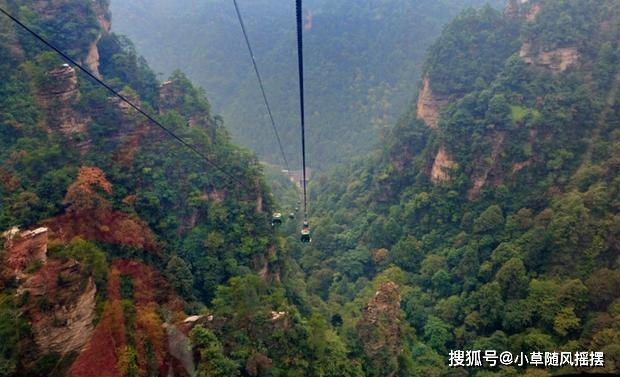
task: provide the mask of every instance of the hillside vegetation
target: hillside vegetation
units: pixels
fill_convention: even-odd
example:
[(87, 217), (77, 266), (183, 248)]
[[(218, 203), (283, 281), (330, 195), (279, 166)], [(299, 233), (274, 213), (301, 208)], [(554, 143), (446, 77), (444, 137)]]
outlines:
[[(278, 244), (269, 224), (273, 204), (254, 154), (232, 144), (220, 118), (214, 115), (203, 91), (194, 86), (182, 72), (176, 72), (161, 84), (127, 39), (109, 33), (109, 15), (106, 1), (90, 2), (68, 0), (33, 4), (17, 1), (2, 1), (0, 5), (145, 111), (175, 135), (201, 152), (205, 159), (183, 145), (76, 68), (68, 64), (2, 14), (0, 21), (0, 102), (0, 229), (8, 231), (1, 242), (0, 299), (1, 334), (0, 371), (1, 376), (121, 376), (187, 374), (191, 369), (167, 342), (173, 340), (172, 332), (187, 315), (203, 312), (233, 276), (262, 283), (261, 297), (270, 295), (277, 288), (269, 283), (278, 276)], [(281, 297), (252, 304), (259, 317), (258, 306), (278, 310), (286, 301)], [(210, 348), (210, 339), (196, 341), (201, 347)], [(230, 310), (226, 300), (217, 310)], [(187, 328), (180, 335), (189, 340)], [(257, 347), (253, 340), (248, 350)]]
[[(299, 266), (306, 273), (309, 291), (321, 297), (326, 311), (343, 318), (341, 335), (364, 322), (360, 317), (370, 309), (356, 302), (390, 281), (397, 285), (401, 305), (389, 323), (400, 327), (398, 343), (383, 363), (367, 364), (369, 375), (385, 375), (408, 368), (401, 359), (411, 357), (410, 375), (439, 375), (446, 373), (449, 350), (493, 350), (512, 353), (597, 351), (605, 353), (605, 367), (593, 368), (597, 372), (618, 371), (617, 332), (619, 224), (619, 147), (618, 114), (620, 9), (615, 1), (532, 1), (522, 4), (515, 2), (504, 15), (488, 7), (464, 12), (448, 25), (429, 51), (416, 104), (400, 120), (373, 155), (316, 178), (310, 188), (316, 237), (311, 249), (300, 252)], [(509, 375), (575, 371), (574, 367), (529, 371), (513, 366), (451, 370), (454, 374)], [(350, 348), (370, 358), (368, 338), (350, 338)], [(381, 325), (385, 332), (384, 337), (390, 338), (390, 325)]]
[[(53, 377), (124, 376), (546, 376), (581, 372), (618, 373), (620, 358), (620, 243), (620, 107), (617, 100), (620, 87), (620, 4), (613, 0), (509, 0), (504, 12), (488, 6), (464, 11), (445, 27), (426, 55), (415, 100), (369, 154), (314, 177), (309, 189), (311, 244), (299, 243), (300, 215), (276, 227), (270, 223), (272, 211), (293, 207), (297, 197), (272, 165), (265, 169), (280, 202), (275, 201), (255, 154), (233, 144), (221, 116), (215, 115), (205, 93), (178, 70), (161, 83), (129, 39), (110, 32), (108, 1), (57, 0), (46, 2), (0, 0), (0, 4), (159, 122), (202, 155), (197, 154), (80, 71), (60, 58), (7, 18), (0, 14), (0, 230), (0, 376)], [(542, 358), (542, 364), (512, 362), (494, 366), (450, 367), (456, 351), (495, 351)], [(569, 365), (544, 359), (544, 352), (566, 352), (577, 364)]]

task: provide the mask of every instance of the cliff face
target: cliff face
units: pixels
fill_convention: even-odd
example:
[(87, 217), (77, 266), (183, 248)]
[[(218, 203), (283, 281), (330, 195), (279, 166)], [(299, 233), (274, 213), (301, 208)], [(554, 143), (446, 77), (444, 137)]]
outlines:
[(431, 89), (428, 77), (424, 77), (422, 87), (418, 96), (417, 107), (417, 117), (422, 120), (431, 128), (436, 129), (438, 126), (440, 109), (448, 104), (448, 98), (445, 96), (434, 95)]
[(445, 147), (441, 146), (439, 149), (434, 159), (431, 172), (431, 180), (435, 183), (446, 182), (450, 181), (450, 171), (458, 165), (448, 156)]
[[(29, 3), (29, 8), (40, 17), (39, 24), (59, 31), (58, 23), (65, 24), (59, 27), (64, 34), (59, 47), (66, 52), (71, 51), (70, 55), (78, 61), (85, 64), (96, 76), (100, 77), (99, 66), (99, 53), (97, 45), (102, 36), (110, 31), (110, 15), (108, 9), (108, 2), (104, 0), (94, 0), (86, 2), (77, 2), (73, 0), (46, 0)], [(72, 28), (76, 27), (75, 20), (80, 20), (80, 27), (87, 26), (88, 29), (79, 31)], [(68, 25), (64, 21), (72, 21), (73, 25)]]
[(83, 150), (87, 148), (89, 143), (87, 139), (87, 127), (91, 120), (89, 116), (76, 110), (75, 107), (80, 98), (80, 93), (78, 87), (78, 80), (75, 69), (67, 64), (63, 64), (58, 67), (45, 72), (42, 80), (36, 94), (41, 107), (44, 111), (47, 125), (52, 132), (57, 132), (65, 136), (70, 140), (75, 140)]
[(98, 44), (104, 34), (109, 33), (111, 28), (111, 24), (109, 16), (109, 12), (106, 4), (101, 1), (93, 1), (93, 9), (95, 13), (95, 16), (100, 27), (96, 37), (89, 46), (87, 57), (85, 61), (91, 72), (95, 74), (95, 76), (101, 78), (101, 74), (99, 70), (99, 53)]
[[(565, 71), (568, 67), (577, 63), (579, 59), (580, 55), (576, 47), (572, 46), (554, 47), (550, 48), (546, 47), (537, 40), (539, 36), (535, 35), (524, 40), (519, 53), (519, 57), (528, 64), (543, 68), (555, 74)], [(506, 15), (522, 20), (527, 24), (531, 24), (535, 22), (544, 5), (537, 1), (521, 0), (509, 1), (506, 10)]]
[[(416, 108), (417, 118), (423, 120), (426, 125), (437, 132), (439, 132), (438, 129), (441, 109), (449, 103), (448, 97), (434, 94), (431, 89), (431, 85), (428, 77), (423, 77), (422, 87), (419, 93)], [(445, 146), (441, 145), (434, 159), (430, 173), (431, 181), (435, 183), (446, 182), (450, 181), (450, 170), (454, 168), (456, 164), (451, 158), (446, 150)]]
[(380, 285), (374, 296), (368, 303), (365, 309), (362, 320), (358, 324), (358, 330), (363, 343), (364, 352), (370, 363), (373, 367), (381, 366), (382, 369), (389, 372), (385, 376), (392, 376), (396, 374), (398, 364), (397, 359), (402, 351), (402, 336), (401, 321), (403, 320), (400, 309), (401, 297), (399, 287), (396, 283), (389, 281)]
[[(35, 321), (32, 322), (32, 328), (36, 342), (42, 353), (56, 352), (63, 355), (73, 352), (79, 352), (91, 337), (93, 333), (94, 327), (96, 296), (97, 291), (93, 280), (89, 278), (84, 285), (83, 277), (79, 273), (79, 264), (75, 261), (70, 261), (59, 266), (57, 271), (53, 271), (50, 278), (62, 279), (62, 284), (55, 289), (61, 289), (63, 293), (48, 301), (51, 309), (34, 315)], [(32, 299), (43, 302), (45, 296), (49, 297), (50, 292), (45, 289), (43, 283), (33, 279), (26, 282), (21, 288), (23, 294), (29, 294)]]
[[(478, 169), (475, 170), (472, 175), (472, 184), (467, 193), (467, 199), (472, 200), (477, 199), (482, 189), (487, 183), (489, 178), (497, 168), (501, 152), (503, 151), (506, 134), (502, 132), (493, 134), (493, 141), (489, 158), (481, 160), (478, 164)], [(500, 172), (500, 177), (497, 178), (498, 181), (502, 181)], [(494, 182), (496, 185), (498, 182)]]
[(533, 21), (540, 10), (541, 4), (536, 0), (507, 0), (504, 10), (504, 16), (515, 19), (524, 19), (528, 21)]
[(575, 47), (569, 47), (559, 48), (548, 51), (540, 50), (537, 52), (532, 51), (532, 44), (529, 42), (524, 42), (520, 51), (519, 52), (519, 56), (525, 63), (544, 68), (555, 74), (565, 71), (569, 67), (578, 62), (580, 54)]
[(1, 275), (14, 276), (18, 284), (17, 294), (25, 304), (24, 312), (30, 318), (35, 342), (43, 353), (56, 352), (63, 355), (80, 350), (92, 334), (95, 305), (96, 289), (92, 278), (85, 279), (78, 262), (74, 260), (63, 262), (56, 259), (48, 259), (47, 253), (48, 239), (48, 228), (38, 228), (37, 229), (20, 232), (14, 229), (4, 234), (7, 239), (5, 246), (8, 252), (5, 269), (10, 269)]

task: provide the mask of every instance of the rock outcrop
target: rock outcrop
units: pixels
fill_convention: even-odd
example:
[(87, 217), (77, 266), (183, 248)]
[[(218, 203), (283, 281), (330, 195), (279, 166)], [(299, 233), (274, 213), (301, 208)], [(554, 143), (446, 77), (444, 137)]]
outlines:
[(478, 198), (481, 191), (487, 182), (489, 177), (495, 169), (500, 154), (503, 148), (504, 142), (506, 136), (504, 132), (499, 132), (494, 135), (492, 149), (489, 158), (480, 161), (478, 171), (472, 175), (472, 179), (473, 183), (471, 188), (468, 191), (467, 196), (468, 200), (474, 200)]
[[(91, 278), (89, 279), (83, 292), (75, 299), (68, 302), (58, 303), (51, 314), (46, 317), (48, 320), (33, 324), (33, 331), (37, 345), (45, 352), (57, 352), (61, 354), (65, 354), (75, 351), (80, 351), (84, 345), (88, 342), (91, 337), (94, 330), (93, 321), (95, 313), (96, 299), (96, 288)], [(70, 284), (81, 284), (77, 281)], [(67, 266), (68, 269), (74, 266)]]
[(430, 85), (429, 80), (426, 76), (423, 80), (423, 85), (418, 97), (417, 104), (417, 117), (425, 122), (429, 127), (434, 129), (438, 127), (440, 109), (448, 104), (448, 97), (433, 94)]
[(575, 64), (579, 59), (580, 55), (578, 51), (575, 47), (566, 47), (545, 51), (541, 50), (534, 53), (531, 42), (524, 42), (520, 50), (519, 56), (525, 63), (544, 68), (555, 74), (565, 71), (570, 66)]
[(5, 246), (8, 251), (7, 265), (16, 277), (21, 277), (28, 266), (38, 263), (42, 265), (46, 263), (47, 259), (48, 228), (42, 227), (32, 230), (21, 232), (15, 227), (3, 234), (6, 240)]
[(441, 146), (438, 151), (434, 160), (431, 172), (431, 182), (436, 183), (446, 182), (450, 180), (450, 171), (454, 169), (457, 165), (449, 156), (447, 152), (443, 146)]
[(93, 1), (93, 6), (97, 20), (100, 26), (100, 31), (94, 41), (90, 45), (88, 54), (86, 58), (86, 64), (92, 74), (101, 79), (101, 75), (99, 69), (99, 51), (97, 45), (100, 40), (105, 33), (110, 33), (111, 25), (108, 15), (107, 7), (102, 6), (102, 3)]
[(88, 116), (75, 110), (74, 107), (79, 100), (78, 80), (75, 69), (66, 63), (45, 73), (45, 77), (41, 81), (37, 93), (37, 98), (39, 102), (44, 109), (48, 127), (53, 131), (57, 131), (68, 137), (79, 139), (78, 146), (86, 148), (89, 142), (86, 140), (87, 126), (91, 120)]
[(504, 12), (505, 16), (509, 18), (518, 19), (524, 19), (529, 22), (534, 21), (541, 8), (540, 9), (540, 4), (535, 1), (527, 0), (508, 0), (505, 7)]
[(399, 287), (396, 283), (389, 281), (381, 284), (373, 297), (367, 305), (363, 313), (363, 317), (358, 324), (358, 331), (363, 343), (364, 352), (370, 363), (376, 366), (376, 368), (385, 371), (385, 376), (393, 376), (398, 369), (398, 365), (397, 360), (402, 351), (402, 324), (402, 316), (400, 308), (401, 296)]
[(17, 293), (26, 302), (25, 309), (30, 319), (35, 342), (39, 347), (42, 353), (56, 352), (63, 355), (80, 350), (92, 336), (96, 302), (96, 287), (92, 278), (85, 278), (81, 264), (75, 260), (71, 259), (63, 262), (55, 259), (50, 259), (47, 264), (36, 271), (22, 277), (23, 281), (17, 289)]
[[(524, 41), (518, 55), (525, 63), (546, 69), (552, 73), (556, 74), (564, 71), (569, 67), (577, 63), (580, 57), (580, 54), (576, 47), (567, 46), (556, 48), (546, 48), (537, 44), (535, 38), (531, 38)], [(509, 0), (505, 10), (505, 14), (510, 17), (523, 19), (527, 22), (534, 22), (541, 10), (541, 3), (531, 0)]]

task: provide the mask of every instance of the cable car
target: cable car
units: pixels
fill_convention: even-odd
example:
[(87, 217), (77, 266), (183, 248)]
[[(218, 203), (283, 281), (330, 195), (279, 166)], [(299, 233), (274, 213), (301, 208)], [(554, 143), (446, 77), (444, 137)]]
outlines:
[(308, 224), (307, 221), (304, 221), (301, 231), (301, 236), (300, 238), (301, 242), (306, 243), (307, 243), (311, 242), (310, 229)]
[(271, 221), (272, 226), (274, 226), (282, 224), (282, 214), (279, 212), (274, 212), (272, 216), (272, 223)]

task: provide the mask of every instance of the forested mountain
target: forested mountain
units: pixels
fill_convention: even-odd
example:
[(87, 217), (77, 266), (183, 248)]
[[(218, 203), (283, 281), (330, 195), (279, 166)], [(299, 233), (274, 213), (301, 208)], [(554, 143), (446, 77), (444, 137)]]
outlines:
[[(184, 74), (175, 71), (163, 84), (136, 54), (130, 42), (109, 32), (108, 1), (63, 0), (47, 2), (0, 1), (0, 7), (110, 86), (110, 91), (62, 58), (4, 14), (0, 14), (0, 224), (0, 376), (214, 376), (255, 375), (264, 368), (284, 370), (289, 360), (304, 361), (296, 355), (309, 337), (304, 332), (295, 336), (296, 347), (276, 348), (272, 343), (290, 339), (283, 330), (301, 327), (301, 319), (285, 297), (279, 280), (282, 243), (273, 233), (270, 222), (273, 203), (255, 155), (232, 144), (220, 118), (214, 115), (203, 91), (195, 87)], [(137, 112), (130, 102), (151, 115), (153, 122)]]
[[(447, 22), (466, 6), (485, 4), (486, 0), (361, 1), (353, 0), (339, 1), (309, 0), (304, 2), (307, 137), (308, 145), (308, 162), (312, 168), (322, 168), (366, 152), (408, 107), (413, 95), (411, 89), (419, 80), (425, 50)], [(114, 31), (129, 35), (147, 59), (159, 70), (167, 72), (180, 68), (205, 88), (217, 111), (222, 114), (235, 139), (258, 153), (261, 159), (284, 166), (251, 64), (232, 1), (112, 1)], [(295, 170), (300, 168), (299, 115), (294, 1), (261, 1), (238, 1), (279, 131), (287, 158)], [(493, 0), (492, 4), (501, 8), (504, 0)]]
[[(504, 14), (488, 7), (464, 12), (448, 25), (429, 50), (415, 106), (403, 116), (373, 155), (316, 178), (310, 187), (315, 235), (311, 250), (300, 253), (300, 267), (307, 275), (308, 288), (324, 300), (327, 311), (342, 318), (341, 335), (363, 325), (365, 317), (381, 318), (369, 339), (354, 337), (351, 344), (367, 362), (367, 375), (547, 375), (588, 370), (601, 373), (618, 372), (620, 360), (619, 286), (620, 216), (620, 108), (617, 96), (620, 85), (620, 4), (616, 1), (509, 1)], [(582, 352), (602, 352), (605, 367), (579, 361), (576, 366), (546, 361), (526, 369), (514, 364), (490, 368), (485, 358), (480, 359), (487, 368), (447, 368), (450, 350), (492, 350), (537, 358), (532, 352), (568, 352), (572, 361)], [(387, 293), (401, 304), (397, 307), (371, 310), (370, 302)], [(381, 344), (383, 352), (376, 352), (374, 338), (390, 340)], [(474, 364), (473, 354), (465, 359)]]
[[(130, 41), (111, 32), (108, 1), (58, 0), (37, 2), (0, 0), (0, 7), (51, 42), (118, 94), (104, 88), (73, 64), (69, 64), (2, 13), (0, 18), (0, 376), (113, 376), (548, 376), (578, 372), (619, 373), (620, 356), (620, 265), (620, 105), (620, 3), (614, 0), (509, 0), (502, 11), (489, 6), (465, 10), (447, 25), (427, 52), (412, 105), (369, 154), (313, 178), (309, 197), (312, 243), (299, 243), (300, 216), (275, 227), (270, 222), (272, 210), (295, 205), (296, 193), (267, 167), (276, 201), (254, 154), (233, 144), (221, 117), (215, 115), (205, 93), (178, 70), (161, 83)], [(512, 361), (495, 359), (486, 351), (511, 352)], [(153, 120), (147, 119), (126, 101), (140, 106)]]

